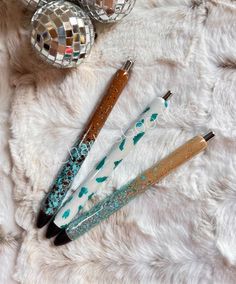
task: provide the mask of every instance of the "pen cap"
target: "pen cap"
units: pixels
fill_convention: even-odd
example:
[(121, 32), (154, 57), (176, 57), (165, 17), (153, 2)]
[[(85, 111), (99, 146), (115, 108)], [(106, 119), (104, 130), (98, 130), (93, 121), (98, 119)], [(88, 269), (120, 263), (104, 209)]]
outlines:
[(129, 59), (129, 61), (128, 59), (124, 65), (123, 64), (122, 70), (128, 73), (130, 71), (134, 64), (134, 61), (133, 61)]

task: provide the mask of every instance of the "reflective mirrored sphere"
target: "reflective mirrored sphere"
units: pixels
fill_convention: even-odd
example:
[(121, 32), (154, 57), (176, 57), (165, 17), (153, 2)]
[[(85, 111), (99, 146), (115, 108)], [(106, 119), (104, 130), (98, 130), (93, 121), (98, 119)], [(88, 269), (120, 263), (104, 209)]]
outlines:
[(135, 4), (136, 0), (71, 0), (75, 3), (80, 5), (91, 17), (98, 21), (105, 23), (109, 23), (118, 21), (129, 14), (133, 8)]
[(33, 30), (32, 28), (31, 42), (33, 47), (42, 58), (49, 63), (57, 67), (64, 68), (74, 67), (78, 66), (89, 53), (94, 42), (94, 37), (95, 35), (93, 26), (90, 19), (84, 11), (79, 7), (69, 2), (60, 1), (56, 1), (43, 6), (38, 10), (37, 10), (32, 19)]

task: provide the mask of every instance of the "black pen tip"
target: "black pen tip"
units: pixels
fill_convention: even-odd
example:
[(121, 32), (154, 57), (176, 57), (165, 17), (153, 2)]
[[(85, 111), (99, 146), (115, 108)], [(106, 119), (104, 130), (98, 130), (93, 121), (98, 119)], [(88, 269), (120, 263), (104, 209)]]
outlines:
[(168, 91), (162, 98), (167, 101), (168, 100), (173, 96), (173, 93), (170, 91)]
[(55, 221), (51, 221), (51, 222), (48, 227), (47, 230), (46, 234), (46, 238), (48, 238), (48, 239), (53, 237), (60, 233), (63, 230), (57, 226), (54, 222)]
[(38, 227), (36, 228), (41, 228), (45, 226), (50, 220), (53, 217), (51, 216), (46, 214), (41, 210), (40, 210), (37, 220), (36, 226)]
[(213, 131), (208, 132), (205, 136), (204, 134), (203, 138), (204, 138), (206, 142), (215, 137), (215, 135)]
[(68, 236), (65, 230), (64, 230), (55, 238), (54, 243), (55, 246), (61, 246), (66, 244), (70, 242), (71, 242), (71, 240)]

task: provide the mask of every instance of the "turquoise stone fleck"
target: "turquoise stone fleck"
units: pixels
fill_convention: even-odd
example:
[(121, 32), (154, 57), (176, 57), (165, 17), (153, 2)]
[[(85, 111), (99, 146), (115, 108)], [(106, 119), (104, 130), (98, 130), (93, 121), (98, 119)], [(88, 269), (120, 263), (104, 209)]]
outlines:
[(99, 170), (104, 166), (107, 156), (105, 156), (97, 165), (96, 170)]
[(153, 122), (157, 119), (158, 114), (156, 113), (155, 113), (151, 115), (150, 121)]
[(150, 107), (148, 107), (143, 111), (142, 115), (143, 114), (149, 111), (150, 109)]
[(94, 194), (95, 193), (91, 193), (88, 197), (88, 200), (91, 200)]
[(126, 139), (123, 139), (120, 145), (119, 144), (119, 148), (122, 152), (124, 150), (124, 146), (126, 141)]
[(115, 161), (114, 163), (114, 169), (121, 163), (123, 159), (122, 159), (118, 161)]
[(72, 167), (73, 172), (76, 172), (78, 167), (76, 164), (73, 164)]
[(143, 123), (144, 125), (145, 120), (143, 119), (141, 120), (136, 123), (136, 127), (138, 128), (142, 127)]
[(81, 211), (83, 207), (80, 205), (79, 204), (78, 211), (79, 213), (80, 209)]
[(84, 195), (88, 193), (88, 189), (86, 187), (82, 187), (80, 191), (78, 197), (79, 195), (79, 199), (80, 198)]
[(63, 213), (62, 218), (67, 219), (69, 217), (70, 213), (70, 209), (67, 210)]
[(136, 145), (140, 139), (144, 136), (145, 132), (140, 132), (140, 133), (136, 135), (133, 139), (134, 145)]
[(165, 106), (167, 109), (168, 105), (168, 101), (165, 101)]
[(58, 201), (53, 201), (52, 204), (55, 208), (56, 207), (59, 205)]
[(108, 177), (99, 177), (101, 178), (96, 178), (96, 181), (99, 183), (101, 183), (107, 180)]

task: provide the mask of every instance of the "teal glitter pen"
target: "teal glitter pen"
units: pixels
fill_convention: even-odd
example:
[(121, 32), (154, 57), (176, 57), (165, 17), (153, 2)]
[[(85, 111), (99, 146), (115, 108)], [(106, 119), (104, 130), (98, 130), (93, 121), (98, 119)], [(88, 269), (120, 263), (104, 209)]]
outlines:
[(207, 148), (208, 142), (211, 139), (215, 136), (213, 132), (210, 132), (203, 136), (199, 135), (190, 140), (178, 148), (168, 156), (147, 170), (130, 182), (114, 192), (101, 201), (91, 209), (85, 212), (76, 219), (71, 222), (68, 227), (57, 236), (54, 243), (57, 246), (63, 245), (81, 236), (109, 217), (136, 197), (144, 192), (152, 185), (158, 182), (177, 168), (201, 152)]

